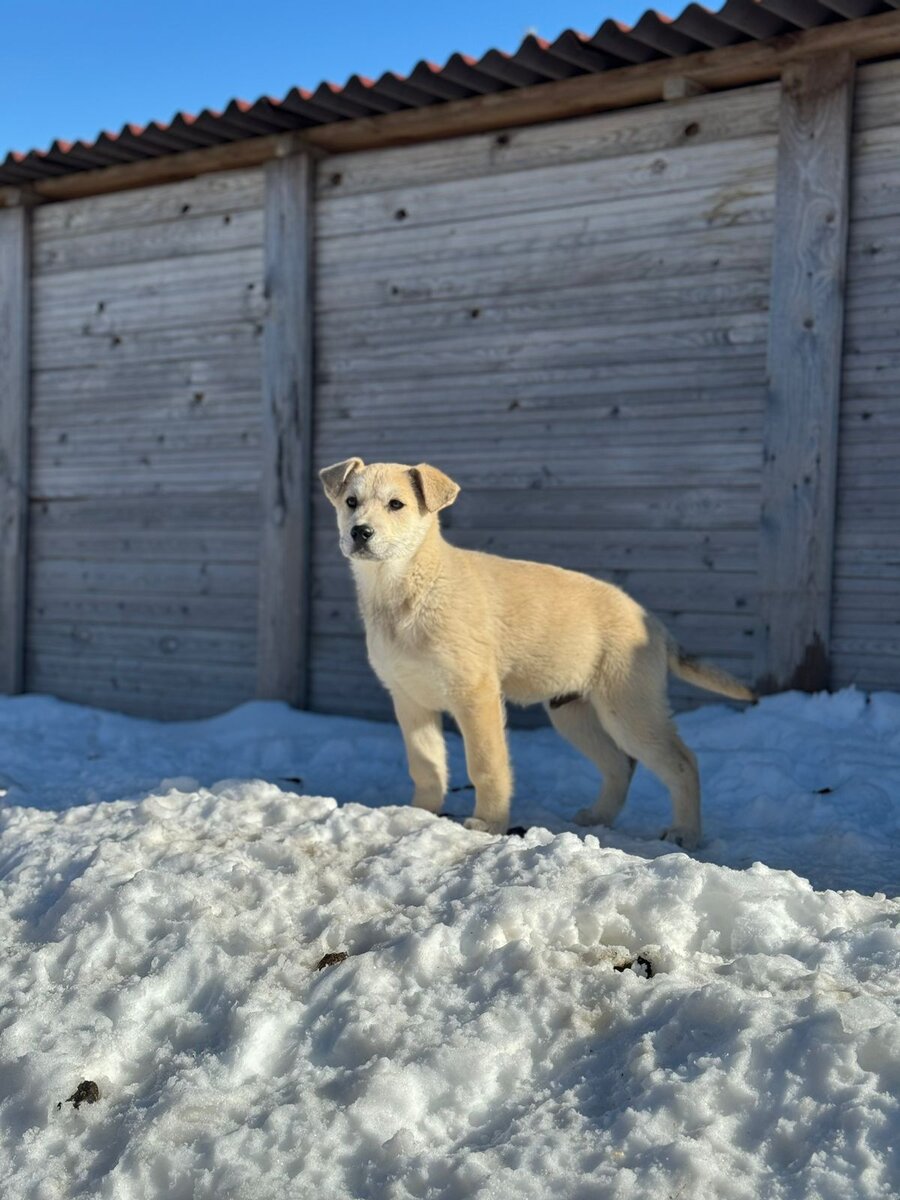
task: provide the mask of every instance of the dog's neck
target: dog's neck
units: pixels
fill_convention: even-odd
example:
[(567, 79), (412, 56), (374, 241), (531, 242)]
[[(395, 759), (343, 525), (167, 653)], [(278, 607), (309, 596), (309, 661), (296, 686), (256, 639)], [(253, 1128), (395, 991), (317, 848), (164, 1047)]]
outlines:
[(444, 544), (439, 525), (436, 520), (415, 552), (410, 558), (378, 561), (359, 559), (350, 559), (363, 617), (366, 623), (373, 622), (386, 627), (393, 635), (403, 630), (410, 630), (427, 618), (430, 596), (440, 572), (441, 555)]

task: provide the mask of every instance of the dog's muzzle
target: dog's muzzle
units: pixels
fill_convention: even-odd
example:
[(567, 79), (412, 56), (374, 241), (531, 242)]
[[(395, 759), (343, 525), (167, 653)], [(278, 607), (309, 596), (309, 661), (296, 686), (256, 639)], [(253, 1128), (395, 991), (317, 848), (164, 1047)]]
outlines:
[(375, 531), (370, 525), (354, 525), (350, 531), (351, 537), (353, 544), (354, 552), (365, 550), (370, 539), (374, 536)]

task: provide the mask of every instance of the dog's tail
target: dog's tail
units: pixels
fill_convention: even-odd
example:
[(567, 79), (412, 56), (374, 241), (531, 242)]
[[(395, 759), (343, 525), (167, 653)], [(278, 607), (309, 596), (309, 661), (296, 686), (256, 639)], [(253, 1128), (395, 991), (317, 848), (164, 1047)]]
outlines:
[(755, 702), (757, 698), (756, 694), (725, 670), (713, 664), (687, 654), (670, 636), (667, 640), (668, 669), (675, 675), (685, 681), (706, 690), (721, 694), (735, 700), (751, 702)]

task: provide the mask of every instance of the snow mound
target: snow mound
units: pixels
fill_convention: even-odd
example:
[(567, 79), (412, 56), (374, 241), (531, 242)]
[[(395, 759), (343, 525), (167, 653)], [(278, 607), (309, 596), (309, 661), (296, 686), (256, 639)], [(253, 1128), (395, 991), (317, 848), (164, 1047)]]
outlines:
[[(407, 807), (374, 809), (296, 794), (259, 780), (200, 787), (182, 781), (142, 800), (87, 804), (64, 811), (9, 806), (0, 810), (0, 1150), (7, 1200), (85, 1196), (124, 1200), (319, 1197), (528, 1200), (683, 1196), (839, 1200), (896, 1195), (900, 1034), (896, 1006), (900, 959), (900, 903), (856, 893), (817, 892), (799, 876), (756, 865), (740, 872), (672, 853), (648, 861), (570, 833), (531, 829), (524, 838), (489, 838)], [(98, 1084), (96, 1103), (66, 1102), (84, 1080)], [(339, 952), (348, 958), (317, 971), (323, 955)]]
[[(900, 694), (864, 694), (851, 689), (832, 695), (782, 694), (743, 711), (713, 704), (678, 717), (681, 733), (698, 756), (703, 784), (704, 841), (697, 858), (739, 868), (757, 861), (804, 875), (817, 887), (900, 893)], [(339, 801), (379, 806), (406, 803), (411, 793), (401, 736), (395, 725), (293, 711), (282, 704), (254, 702), (207, 721), (161, 724), (75, 706), (40, 696), (0, 698), (0, 801), (6, 789), (6, 803), (57, 809), (88, 802), (137, 798), (173, 779), (185, 786), (211, 785), (225, 776), (269, 780), (285, 790), (332, 796)], [(580, 833), (572, 815), (596, 798), (599, 778), (596, 769), (549, 728), (509, 734), (517, 786), (511, 823)], [(672, 822), (667, 792), (653, 776), (639, 767), (617, 829), (602, 833), (604, 844), (648, 857), (671, 852), (657, 837)], [(451, 810), (468, 816), (472, 807), (460, 737), (448, 736), (453, 786)]]

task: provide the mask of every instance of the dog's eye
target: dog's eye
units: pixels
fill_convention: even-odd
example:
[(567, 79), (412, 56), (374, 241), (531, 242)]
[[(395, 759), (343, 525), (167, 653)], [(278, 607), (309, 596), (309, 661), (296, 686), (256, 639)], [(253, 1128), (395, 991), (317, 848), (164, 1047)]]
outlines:
[(403, 502), (397, 499), (393, 499), (389, 501), (388, 507), (393, 511), (397, 511), (401, 509), (405, 506)]
[(358, 499), (354, 496), (349, 496), (346, 501), (347, 505), (350, 509), (355, 509), (358, 504)]

